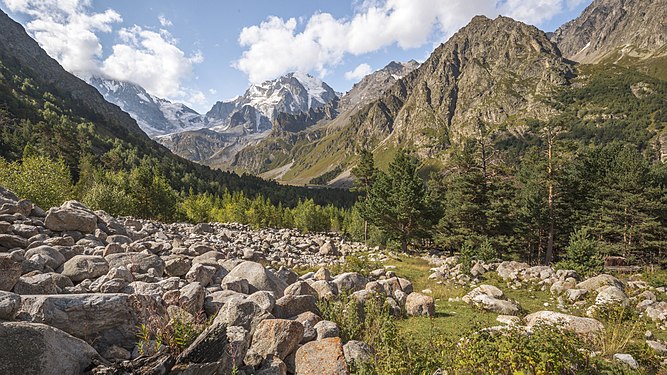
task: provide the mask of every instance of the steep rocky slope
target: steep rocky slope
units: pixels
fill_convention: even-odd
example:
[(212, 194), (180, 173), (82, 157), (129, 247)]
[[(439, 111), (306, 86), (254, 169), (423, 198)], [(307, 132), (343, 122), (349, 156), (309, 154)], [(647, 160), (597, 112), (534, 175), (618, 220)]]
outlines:
[[(481, 16), (475, 18), (448, 41), (436, 49), (420, 67), (399, 80), (378, 99), (357, 110), (342, 114), (329, 123), (290, 137), (298, 139), (294, 146), (270, 138), (257, 146), (241, 151), (235, 165), (254, 172), (262, 172), (294, 162), (289, 171), (284, 174), (284, 180), (296, 183), (305, 183), (341, 165), (345, 166), (354, 160), (355, 151), (361, 147), (373, 148), (380, 159), (398, 146), (414, 146), (422, 156), (435, 156), (450, 144), (485, 127), (498, 126), (515, 117), (547, 118), (556, 112), (542, 100), (567, 85), (574, 74), (572, 65), (562, 57), (557, 47), (537, 28), (503, 17), (492, 20)], [(268, 149), (267, 142), (280, 146)]]
[(579, 17), (567, 23), (554, 32), (552, 39), (558, 45), (564, 56), (581, 63), (593, 63), (598, 62), (613, 54), (618, 58), (625, 56), (637, 58), (647, 58), (657, 53), (662, 54), (667, 52), (660, 49), (667, 44), (667, 0), (595, 0)]

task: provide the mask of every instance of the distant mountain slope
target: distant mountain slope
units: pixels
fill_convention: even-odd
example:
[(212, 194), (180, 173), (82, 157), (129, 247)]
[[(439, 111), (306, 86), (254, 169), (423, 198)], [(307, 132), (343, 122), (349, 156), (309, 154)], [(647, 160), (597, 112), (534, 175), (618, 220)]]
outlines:
[(405, 63), (392, 61), (383, 68), (376, 71), (366, 76), (353, 86), (351, 90), (342, 97), (339, 107), (339, 111), (343, 112), (368, 103), (379, 98), (383, 92), (400, 79), (406, 76), (419, 67), (419, 63), (413, 59)]
[(294, 183), (305, 183), (342, 165), (346, 167), (353, 161), (356, 150), (362, 147), (372, 148), (382, 161), (398, 147), (414, 147), (422, 157), (434, 157), (454, 142), (459, 142), (478, 131), (481, 126), (497, 126), (516, 116), (547, 118), (556, 111), (541, 99), (568, 85), (574, 74), (573, 69), (543, 32), (533, 27), (502, 16), (494, 20), (479, 16), (475, 18), (443, 45), (437, 48), (421, 66), (398, 81), (376, 100), (355, 111), (340, 115), (328, 124), (290, 136), (293, 140), (289, 142), (279, 138), (267, 138), (264, 142), (238, 153), (236, 166), (259, 174), (292, 162), (291, 168), (281, 178)]
[(331, 87), (319, 79), (306, 74), (295, 72), (263, 83), (250, 86), (243, 95), (238, 97), (231, 101), (223, 102), (217, 102), (206, 115), (206, 121), (209, 127), (216, 127), (220, 132), (233, 127), (242, 126), (249, 132), (257, 133), (271, 129), (271, 121), (280, 113), (298, 114), (322, 107), (337, 99), (337, 94)]
[(350, 204), (355, 198), (352, 194), (326, 190), (304, 189), (284, 186), (252, 176), (239, 176), (233, 173), (212, 170), (175, 155), (166, 148), (148, 137), (131, 117), (117, 106), (106, 101), (96, 89), (67, 72), (38, 45), (25, 31), (21, 25), (12, 20), (4, 13), (0, 12), (0, 97), (0, 157), (10, 160), (20, 159), (26, 145), (30, 145), (39, 152), (55, 158), (63, 157), (76, 180), (82, 160), (90, 158), (96, 168), (128, 171), (139, 164), (146, 165), (155, 173), (164, 175), (175, 190), (221, 194), (225, 191), (243, 191), (250, 196), (261, 194), (275, 202), (281, 202), (286, 205), (294, 205), (300, 199), (311, 197), (320, 203)]
[(94, 76), (86, 81), (101, 93), (107, 101), (117, 105), (135, 119), (144, 132), (151, 137), (204, 127), (204, 117), (195, 111), (181, 103), (173, 103), (165, 99), (156, 97), (148, 93), (139, 85), (129, 82), (118, 81), (113, 79)]
[(552, 39), (559, 47), (565, 57), (581, 63), (613, 62), (626, 66), (641, 65), (647, 73), (667, 79), (667, 9), (667, 0), (595, 0), (579, 17), (567, 23), (554, 32)]

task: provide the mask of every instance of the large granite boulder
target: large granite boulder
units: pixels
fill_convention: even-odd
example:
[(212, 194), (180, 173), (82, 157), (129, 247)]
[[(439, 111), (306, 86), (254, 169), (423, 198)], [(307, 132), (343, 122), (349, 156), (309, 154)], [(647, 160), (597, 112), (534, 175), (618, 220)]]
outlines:
[(97, 216), (78, 202), (70, 201), (65, 203), (60, 207), (54, 207), (49, 210), (44, 221), (45, 227), (51, 230), (60, 232), (67, 231), (78, 231), (84, 233), (93, 233), (97, 227)]
[(539, 324), (557, 325), (581, 335), (587, 335), (596, 334), (603, 331), (604, 327), (602, 323), (596, 319), (581, 317), (550, 311), (540, 311), (528, 315), (524, 318), (529, 328)]
[(100, 356), (89, 344), (56, 328), (41, 324), (21, 322), (0, 322), (0, 374), (81, 374), (99, 360)]
[(233, 280), (242, 279), (247, 279), (249, 286), (249, 293), (253, 293), (260, 290), (269, 291), (274, 293), (277, 298), (282, 297), (285, 289), (287, 288), (287, 284), (269, 270), (259, 263), (248, 261), (244, 261), (235, 267), (227, 274), (223, 280), (224, 283), (228, 283)]
[(259, 323), (253, 335), (250, 348), (244, 360), (247, 365), (254, 366), (258, 366), (268, 355), (273, 355), (283, 360), (291, 353), (295, 351), (304, 334), (304, 328), (302, 324), (296, 321), (280, 319), (266, 319)]
[(322, 340), (309, 342), (300, 347), (297, 351), (295, 357), (295, 375), (310, 375), (314, 374), (323, 375), (345, 375), (350, 373), (346, 363), (341, 339), (337, 337), (335, 338), (326, 338)]

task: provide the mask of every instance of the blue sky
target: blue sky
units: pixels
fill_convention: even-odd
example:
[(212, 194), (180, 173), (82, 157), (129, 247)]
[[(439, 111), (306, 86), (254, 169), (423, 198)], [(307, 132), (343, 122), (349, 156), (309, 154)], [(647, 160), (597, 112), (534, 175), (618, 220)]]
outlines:
[(339, 92), (346, 92), (363, 75), (384, 66), (390, 61), (425, 60), (432, 50), (478, 13), (492, 17), (503, 14), (537, 26), (546, 31), (552, 31), (563, 23), (576, 17), (592, 0), (270, 0), (200, 0), (190, 1), (168, 0), (0, 0), (0, 8), (26, 27), (31, 35), (68, 70), (80, 75), (101, 74), (138, 83), (154, 95), (185, 103), (201, 112), (206, 112), (215, 102), (242, 94), (251, 82), (260, 82), (294, 70), (305, 71), (324, 80)]

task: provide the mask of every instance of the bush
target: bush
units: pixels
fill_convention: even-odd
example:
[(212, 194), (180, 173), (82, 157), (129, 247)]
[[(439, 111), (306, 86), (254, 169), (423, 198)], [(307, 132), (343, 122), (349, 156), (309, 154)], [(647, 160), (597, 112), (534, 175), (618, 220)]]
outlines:
[(88, 190), (82, 198), (82, 202), (90, 208), (94, 210), (103, 210), (112, 215), (117, 216), (130, 216), (137, 215), (137, 212), (135, 211), (136, 203), (132, 197), (119, 187), (100, 182), (95, 182), (92, 187)]
[(587, 276), (602, 272), (604, 263), (598, 252), (598, 243), (590, 237), (586, 228), (582, 228), (574, 232), (570, 237), (569, 243), (565, 250), (565, 254), (562, 260), (556, 264), (556, 268), (563, 269), (571, 269), (583, 276)]
[(569, 374), (578, 373), (588, 368), (588, 356), (580, 350), (584, 345), (574, 333), (549, 325), (540, 325), (533, 328), (531, 335), (519, 328), (509, 327), (501, 331), (487, 329), (471, 333), (462, 339), (454, 356), (453, 373), (458, 374), (540, 374)]
[(30, 200), (38, 206), (44, 209), (60, 205), (65, 201), (73, 198), (73, 187), (69, 170), (63, 160), (54, 161), (45, 156), (26, 153), (21, 162), (7, 163), (0, 158), (0, 185), (4, 186), (22, 198)]

